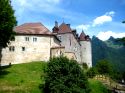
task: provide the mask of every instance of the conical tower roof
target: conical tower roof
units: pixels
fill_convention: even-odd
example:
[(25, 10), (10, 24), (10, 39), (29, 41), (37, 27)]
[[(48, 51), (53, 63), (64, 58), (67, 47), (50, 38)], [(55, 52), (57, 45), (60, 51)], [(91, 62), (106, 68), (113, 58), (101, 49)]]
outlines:
[(79, 38), (81, 42), (82, 41), (85, 41), (87, 39), (85, 38), (86, 36), (84, 32), (85, 31), (82, 31)]

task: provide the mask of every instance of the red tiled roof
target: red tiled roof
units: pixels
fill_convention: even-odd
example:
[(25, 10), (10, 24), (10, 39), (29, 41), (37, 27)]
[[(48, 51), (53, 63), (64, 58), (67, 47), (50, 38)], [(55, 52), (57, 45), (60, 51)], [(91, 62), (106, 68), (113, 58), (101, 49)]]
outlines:
[(72, 32), (71, 28), (67, 25), (67, 24), (63, 23), (59, 26), (59, 30), (58, 33), (63, 33)]
[(80, 33), (80, 39), (79, 37), (80, 41), (83, 41), (87, 39), (85, 38), (86, 36), (84, 32), (82, 31), (81, 35)]
[(27, 23), (23, 24), (14, 28), (14, 31), (19, 34), (52, 34), (43, 24), (39, 23)]

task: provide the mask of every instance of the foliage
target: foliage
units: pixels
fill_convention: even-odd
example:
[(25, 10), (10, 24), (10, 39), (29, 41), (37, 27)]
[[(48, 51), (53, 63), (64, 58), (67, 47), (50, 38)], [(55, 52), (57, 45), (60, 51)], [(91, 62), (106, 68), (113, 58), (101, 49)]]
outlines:
[(96, 68), (99, 74), (106, 74), (111, 75), (113, 72), (113, 68), (110, 62), (104, 59), (99, 61), (98, 61), (96, 65)]
[(125, 72), (123, 72), (122, 74), (122, 78), (124, 79), (125, 82)]
[(91, 68), (87, 71), (87, 75), (89, 78), (93, 78), (95, 75), (96, 77), (97, 71), (95, 67), (93, 67)]
[(84, 69), (88, 69), (88, 65), (85, 63), (82, 64), (82, 65)]
[(119, 71), (123, 71), (121, 72), (125, 71), (125, 51), (124, 53), (125, 49), (125, 45), (124, 47), (123, 42), (121, 42), (114, 38), (113, 40), (113, 38), (106, 41), (102, 41), (97, 38), (98, 37), (93, 37), (92, 40), (92, 51), (93, 59), (92, 57), (93, 66), (95, 66), (98, 61), (103, 59), (107, 59), (110, 63), (114, 65), (114, 67)]
[[(5, 68), (4, 72), (1, 76), (0, 74), (0, 93), (41, 93), (40, 88), (39, 90), (39, 85), (44, 83), (45, 79), (44, 81), (45, 74), (44, 73), (44, 69), (47, 65), (47, 63), (45, 62), (30, 62), (32, 63), (27, 63), (12, 65), (11, 67), (7, 68)], [(42, 73), (42, 76), (41, 75)], [(41, 79), (42, 78), (42, 81)]]
[(14, 15), (14, 11), (13, 10), (10, 2), (12, 1), (8, 0), (0, 0), (0, 47), (6, 47), (8, 45), (9, 41), (9, 40), (14, 39), (14, 35), (15, 33), (13, 31), (13, 27), (16, 26), (16, 22), (17, 24), (16, 19)]
[[(0, 93), (41, 93), (40, 89), (39, 91), (39, 86), (40, 84), (44, 84), (45, 80), (44, 78), (46, 74), (44, 72), (45, 68), (46, 70), (47, 64), (48, 63), (42, 62), (32, 62), (30, 63), (20, 64), (12, 65), (11, 67), (7, 68), (5, 68), (4, 73), (4, 75), (0, 75)], [(90, 81), (89, 79), (90, 88), (93, 90), (89, 93), (107, 93), (105, 92), (106, 90), (100, 82), (92, 79)], [(41, 80), (42, 77), (42, 81)], [(41, 75), (42, 73), (42, 76)]]
[(48, 68), (46, 72), (47, 74), (46, 80), (45, 81), (45, 85), (44, 89), (45, 93), (89, 93), (90, 91), (89, 85), (86, 77), (82, 70), (78, 64), (75, 60), (69, 60), (68, 58), (61, 56), (60, 57), (52, 58), (51, 58), (48, 64)]

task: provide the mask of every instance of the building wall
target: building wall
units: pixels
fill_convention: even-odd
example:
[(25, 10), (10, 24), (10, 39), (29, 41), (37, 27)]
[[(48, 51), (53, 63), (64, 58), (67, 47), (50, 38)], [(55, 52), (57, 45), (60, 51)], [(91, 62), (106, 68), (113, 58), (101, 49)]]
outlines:
[(65, 52), (64, 56), (68, 57), (70, 59), (77, 60), (76, 57), (75, 53), (73, 52)]
[[(1, 65), (6, 65), (10, 63), (13, 64), (23, 63), (27, 62), (36, 61), (48, 61), (50, 57), (50, 51), (51, 47), (58, 46), (60, 46), (60, 42), (53, 37), (55, 36), (40, 36), (34, 35), (36, 36), (28, 35), (24, 35), (26, 36), (20, 35), (16, 36), (15, 37), (15, 41), (11, 41), (11, 42), (8, 47), (2, 50), (2, 58)], [(13, 49), (10, 51), (10, 47), (12, 48), (14, 45), (14, 52)], [(26, 41), (26, 38), (28, 38), (30, 39)], [(38, 39), (33, 39), (36, 38)]]
[(65, 46), (65, 52), (71, 52), (75, 53), (76, 59), (78, 62), (79, 63), (81, 63), (81, 54), (80, 53), (81, 51), (79, 42), (77, 41), (72, 33), (67, 33), (65, 34), (59, 34), (57, 35), (58, 37), (61, 41), (61, 45), (64, 46)]
[(92, 52), (91, 45), (91, 41), (80, 41), (81, 47), (81, 55), (82, 63), (86, 63), (89, 67), (92, 67)]
[(57, 47), (55, 48), (51, 48), (51, 57), (57, 57), (61, 55), (64, 55), (65, 53), (65, 48), (63, 47)]

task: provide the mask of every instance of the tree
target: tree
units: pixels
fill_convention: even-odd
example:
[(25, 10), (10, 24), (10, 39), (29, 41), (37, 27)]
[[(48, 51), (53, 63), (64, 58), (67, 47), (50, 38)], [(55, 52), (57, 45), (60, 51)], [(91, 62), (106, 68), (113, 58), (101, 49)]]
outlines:
[(90, 91), (90, 90), (87, 78), (86, 77), (81, 68), (75, 60), (69, 60), (68, 58), (61, 56), (62, 57), (51, 58), (48, 64), (48, 67), (46, 71), (47, 77), (46, 75), (45, 83), (44, 92), (47, 93), (89, 93)]
[(2, 48), (6, 47), (10, 41), (10, 40), (14, 39), (15, 32), (14, 34), (13, 30), (13, 27), (16, 26), (17, 22), (16, 23), (16, 19), (14, 15), (14, 10), (12, 9), (11, 2), (10, 0), (0, 0), (0, 63), (1, 61), (2, 53), (1, 55)]
[(100, 60), (98, 63), (97, 61), (96, 68), (99, 74), (106, 74), (111, 75), (113, 71), (113, 69), (112, 64), (108, 61), (104, 59), (105, 60)]
[(87, 76), (90, 78), (94, 78), (92, 77), (96, 76), (97, 72), (95, 67), (90, 68), (87, 72)]
[(0, 46), (2, 47), (6, 47), (10, 40), (14, 38), (14, 36), (13, 27), (16, 26), (16, 22), (17, 24), (16, 19), (14, 15), (14, 10), (13, 10), (11, 5), (10, 0), (0, 0)]
[(85, 63), (82, 64), (83, 69), (87, 69), (86, 70), (88, 69), (88, 65)]

